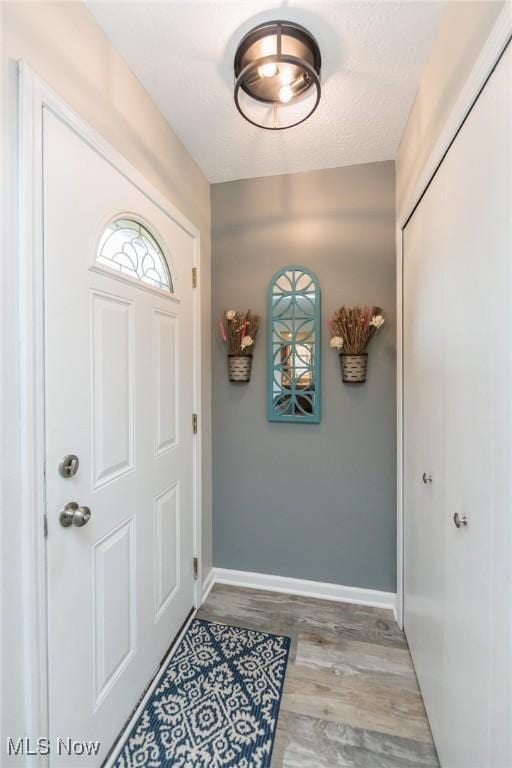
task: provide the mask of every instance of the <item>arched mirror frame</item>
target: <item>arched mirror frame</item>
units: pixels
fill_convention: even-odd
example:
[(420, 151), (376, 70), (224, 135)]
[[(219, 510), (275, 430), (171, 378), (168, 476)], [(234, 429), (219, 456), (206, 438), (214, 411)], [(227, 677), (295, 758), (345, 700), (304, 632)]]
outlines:
[[(267, 416), (268, 420), (274, 422), (319, 423), (321, 411), (320, 368), (321, 334), (321, 298), (319, 282), (315, 274), (304, 266), (291, 264), (280, 269), (271, 278), (268, 291), (268, 326)], [(300, 405), (293, 407), (293, 401), (297, 396), (297, 391), (292, 384), (290, 394), (293, 409), (300, 412), (288, 413), (276, 408), (276, 374), (281, 376), (281, 382), (279, 386), (283, 386), (283, 370), (281, 361), (276, 362), (276, 356), (279, 352), (279, 347), (276, 339), (282, 340), (276, 336), (275, 321), (279, 319), (279, 315), (275, 315), (274, 295), (290, 295), (290, 305), (296, 306), (296, 297), (304, 294), (304, 290), (296, 289), (298, 279), (297, 275), (305, 275), (310, 278), (310, 282), (314, 287), (313, 311), (310, 316), (313, 330), (313, 347), (311, 353), (311, 364), (307, 367), (311, 374), (311, 382), (307, 389), (309, 393), (313, 392), (311, 412), (304, 412)], [(290, 291), (283, 294), (282, 290), (274, 294), (274, 290), (280, 278), (289, 272), (293, 272), (293, 277)], [(294, 319), (293, 325), (295, 330), (296, 321), (303, 322), (305, 318), (297, 315)], [(281, 341), (281, 347), (286, 347)]]

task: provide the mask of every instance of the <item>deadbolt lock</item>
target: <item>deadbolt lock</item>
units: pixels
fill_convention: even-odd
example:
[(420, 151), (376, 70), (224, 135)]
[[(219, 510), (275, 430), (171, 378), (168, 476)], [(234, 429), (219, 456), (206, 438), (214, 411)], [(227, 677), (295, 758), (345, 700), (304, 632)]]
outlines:
[(63, 457), (60, 461), (58, 466), (58, 470), (60, 475), (65, 478), (69, 478), (75, 476), (78, 470), (79, 464), (79, 460), (77, 456), (73, 454), (68, 454)]

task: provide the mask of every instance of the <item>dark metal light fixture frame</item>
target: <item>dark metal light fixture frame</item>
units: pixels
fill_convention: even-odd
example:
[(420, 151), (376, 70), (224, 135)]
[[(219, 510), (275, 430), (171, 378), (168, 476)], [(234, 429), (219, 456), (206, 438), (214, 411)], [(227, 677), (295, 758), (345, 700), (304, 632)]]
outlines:
[[(300, 124), (309, 118), (317, 108), (321, 97), (320, 73), (321, 69), (321, 54), (317, 41), (307, 29), (297, 23), (288, 21), (273, 21), (263, 23), (250, 30), (242, 39), (235, 54), (234, 67), (235, 76), (234, 93), (235, 104), (242, 117), (250, 123), (266, 130), (285, 130)], [(267, 98), (261, 94), (254, 95), (250, 81), (260, 68), (270, 64), (286, 64), (294, 66), (304, 74), (305, 86), (287, 103), (294, 104), (313, 87), (317, 90), (315, 102), (304, 117), (288, 125), (264, 125), (250, 118), (244, 111), (240, 101), (240, 91), (242, 90), (254, 100), (263, 103), (274, 104), (276, 108), (284, 103), (274, 98)], [(265, 38), (276, 39), (276, 54), (254, 57), (248, 56), (249, 50)], [(306, 50), (310, 61), (300, 56), (282, 51), (282, 36), (297, 41), (298, 46)]]

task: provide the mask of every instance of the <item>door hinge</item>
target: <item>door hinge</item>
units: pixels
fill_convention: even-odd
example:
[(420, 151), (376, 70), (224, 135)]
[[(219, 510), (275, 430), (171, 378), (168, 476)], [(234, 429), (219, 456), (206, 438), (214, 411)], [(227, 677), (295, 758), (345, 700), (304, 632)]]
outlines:
[(193, 559), (193, 576), (194, 580), (197, 580), (198, 578), (198, 559), (199, 558), (195, 557)]
[(193, 413), (192, 416), (192, 428), (193, 434), (197, 434), (198, 430), (198, 417), (197, 413)]
[(198, 284), (198, 271), (197, 267), (193, 267), (192, 270), (192, 288), (196, 288)]
[(47, 538), (48, 534), (48, 529), (47, 516), (45, 513), (43, 516), (43, 527), (44, 537)]

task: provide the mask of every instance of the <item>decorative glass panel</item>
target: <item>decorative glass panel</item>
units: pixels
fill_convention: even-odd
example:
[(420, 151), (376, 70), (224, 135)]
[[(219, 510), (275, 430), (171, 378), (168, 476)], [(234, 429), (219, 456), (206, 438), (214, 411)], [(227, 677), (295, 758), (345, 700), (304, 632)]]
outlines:
[(270, 323), (269, 338), (268, 420), (273, 421), (320, 422), (320, 292), (317, 278), (304, 267), (291, 265), (284, 268), (274, 275), (270, 284), (268, 313)]
[(142, 224), (135, 220), (127, 218), (119, 218), (110, 223), (102, 235), (98, 249), (97, 258), (98, 262), (129, 276), (172, 293), (173, 288), (169, 270), (163, 251), (151, 233)]

